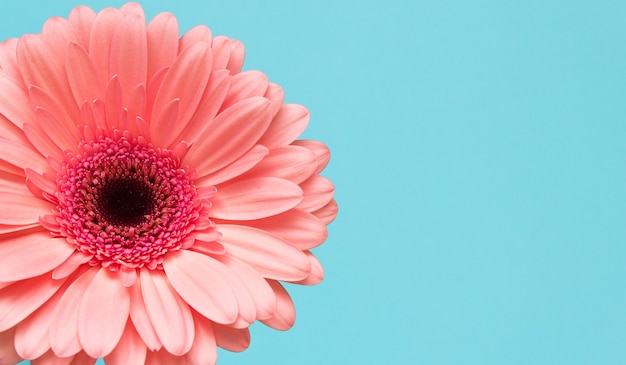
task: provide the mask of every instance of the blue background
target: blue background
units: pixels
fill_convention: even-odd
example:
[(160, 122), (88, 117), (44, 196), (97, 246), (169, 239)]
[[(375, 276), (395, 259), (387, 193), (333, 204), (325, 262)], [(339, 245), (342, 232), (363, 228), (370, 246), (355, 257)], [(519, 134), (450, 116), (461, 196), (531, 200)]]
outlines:
[[(315, 251), (326, 269), (326, 280), (318, 287), (290, 287), (299, 314), (295, 327), (284, 333), (253, 325), (251, 347), (243, 354), (219, 353), (220, 364), (626, 364), (626, 22), (626, 4), (621, 1), (330, 1), (287, 1), (199, 0), (143, 3), (149, 18), (166, 9), (177, 16), (183, 32), (196, 24), (207, 24), (215, 34), (240, 39), (247, 47), (246, 69), (259, 69), (285, 88), (287, 101), (307, 105), (313, 116), (305, 137), (325, 141), (334, 155), (325, 173), (336, 184), (340, 215), (330, 227), (330, 240)], [(46, 18), (53, 15), (66, 16), (79, 1), (24, 1), (4, 3), (0, 19), (0, 36), (6, 38), (39, 31)], [(119, 1), (83, 1), (97, 10), (123, 4)]]

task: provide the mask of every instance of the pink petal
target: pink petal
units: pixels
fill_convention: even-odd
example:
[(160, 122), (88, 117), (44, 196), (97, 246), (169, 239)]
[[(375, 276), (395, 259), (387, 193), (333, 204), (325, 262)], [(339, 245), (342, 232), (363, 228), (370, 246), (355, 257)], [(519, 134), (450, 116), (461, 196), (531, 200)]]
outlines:
[(213, 55), (214, 62), (213, 63), (213, 71), (222, 69), (226, 69), (230, 55), (230, 46), (229, 39), (224, 36), (217, 36), (212, 39), (211, 48)]
[(36, 107), (35, 112), (37, 119), (37, 124), (47, 135), (62, 151), (69, 150), (73, 150), (78, 146), (79, 142), (76, 133), (76, 128), (74, 127), (70, 130), (58, 119), (49, 111), (40, 107)]
[(146, 84), (147, 74), (147, 38), (145, 21), (141, 15), (135, 14), (125, 16), (116, 29), (111, 42), (110, 57), (109, 66), (111, 75), (118, 75), (122, 88), (122, 94), (127, 101), (133, 89), (139, 84)]
[(273, 119), (265, 134), (261, 138), (259, 143), (264, 145), (271, 149), (276, 147), (289, 145), (305, 130), (308, 124), (310, 116), (308, 110), (303, 106), (296, 104), (284, 104)]
[(131, 297), (130, 310), (130, 316), (133, 324), (139, 335), (150, 351), (156, 351), (161, 349), (162, 345), (157, 335), (147, 314), (141, 290), (140, 283), (137, 283), (129, 288)]
[(74, 251), (74, 247), (67, 243), (64, 238), (53, 238), (47, 230), (34, 230), (29, 231), (24, 234), (16, 234), (0, 241), (0, 281), (17, 281), (41, 275), (53, 269), (66, 260)]
[(72, 356), (79, 352), (82, 348), (78, 335), (78, 319), (80, 304), (85, 292), (100, 269), (100, 267), (93, 267), (77, 278), (67, 289), (61, 298), (54, 312), (49, 334), (50, 344), (52, 349), (57, 356), (62, 357), (67, 357)]
[(217, 324), (213, 324), (214, 335), (218, 346), (232, 352), (241, 352), (248, 348), (250, 341), (250, 334), (248, 329), (238, 329), (227, 326)]
[(50, 213), (54, 207), (49, 203), (33, 196), (12, 194), (0, 191), (0, 200), (4, 206), (11, 208), (9, 209), (0, 209), (0, 224), (11, 225), (26, 225), (40, 222), (39, 221), (39, 217)]
[(300, 185), (304, 193), (304, 198), (297, 208), (308, 212), (310, 212), (317, 210), (323, 207), (333, 199), (335, 188), (331, 181), (322, 176), (316, 175), (306, 181)]
[(330, 224), (336, 217), (338, 213), (338, 206), (335, 200), (331, 200), (331, 201), (323, 207), (311, 213), (320, 219), (320, 222), (326, 225)]
[(67, 49), (66, 64), (68, 79), (74, 98), (77, 104), (82, 106), (85, 101), (93, 101), (94, 99), (103, 97), (103, 86), (100, 81), (96, 68), (91, 59), (83, 47), (75, 43), (70, 43)]
[(64, 280), (52, 280), (48, 273), (41, 276), (20, 281), (13, 284), (0, 290), (0, 331), (5, 331), (20, 322), (33, 312), (48, 300), (59, 288), (63, 284)]
[(230, 183), (218, 188), (218, 192), (212, 200), (213, 205), (211, 211), (213, 217), (224, 219), (243, 220), (259, 219), (278, 214), (288, 210), (299, 204), (302, 200), (302, 192), (299, 186), (287, 180), (273, 177), (263, 177), (239, 181), (234, 183)]
[(263, 230), (279, 237), (300, 250), (306, 250), (318, 246), (324, 242), (328, 235), (326, 226), (314, 215), (300, 210), (292, 209), (284, 213), (263, 219), (245, 222), (248, 225)]
[[(26, 84), (39, 87), (61, 106), (66, 113), (71, 116), (78, 116), (78, 108), (73, 99), (65, 97), (70, 93), (70, 89), (67, 79), (65, 68), (65, 59), (58, 59), (49, 56), (55, 52), (36, 35), (26, 35), (20, 38), (17, 49), (17, 57), (20, 70)], [(62, 44), (64, 51), (67, 44)]]
[(211, 32), (209, 28), (203, 25), (199, 25), (194, 27), (185, 33), (181, 38), (179, 42), (179, 53), (181, 53), (188, 48), (198, 42), (210, 44), (211, 42)]
[(186, 365), (184, 356), (176, 356), (170, 353), (165, 350), (161, 350), (157, 352), (148, 352), (146, 358), (146, 365), (168, 365), (181, 364)]
[(211, 74), (203, 95), (194, 114), (191, 118), (178, 138), (178, 140), (185, 140), (192, 144), (197, 140), (203, 138), (201, 133), (206, 127), (207, 123), (211, 122), (220, 109), (221, 104), (227, 93), (230, 85), (231, 76), (227, 70), (219, 70)]
[(194, 343), (189, 352), (185, 355), (186, 365), (211, 365), (216, 363), (217, 356), (217, 352), (215, 336), (213, 332), (211, 321), (200, 315), (194, 313), (195, 328), (196, 330)]
[(56, 190), (56, 183), (53, 178), (50, 177), (49, 174), (42, 175), (28, 168), (25, 171), (27, 180), (26, 182), (30, 191), (35, 195), (40, 198), (44, 198), (43, 194), (44, 192), (52, 196)]
[(97, 14), (92, 26), (90, 36), (88, 53), (93, 61), (99, 76), (101, 85), (107, 85), (111, 76), (109, 71), (110, 53), (112, 40), (117, 28), (118, 24), (122, 21), (123, 17), (122, 13), (118, 9), (110, 8), (106, 8)]
[(82, 265), (87, 263), (93, 258), (93, 254), (89, 254), (83, 253), (79, 251), (74, 251), (74, 253), (61, 264), (52, 271), (52, 278), (57, 280), (67, 277), (73, 273)]
[(262, 321), (265, 325), (278, 330), (287, 330), (291, 328), (295, 322), (296, 313), (295, 312), (295, 308), (292, 300), (288, 293), (278, 281), (268, 280), (268, 282), (274, 291), (277, 299), (277, 308), (274, 317)]
[[(218, 242), (210, 241), (209, 242), (196, 239), (191, 249), (194, 251), (210, 255), (220, 255), (225, 253), (225, 248), (220, 244)], [(220, 237), (216, 237), (216, 239)]]
[(27, 186), (25, 186), (24, 182), (23, 177), (11, 174), (4, 172), (0, 172), (0, 192), (15, 194), (24, 195), (28, 195), (29, 193)]
[(108, 355), (117, 344), (124, 330), (124, 327), (129, 315), (130, 298), (127, 289), (121, 285), (118, 275), (105, 268), (100, 268), (89, 285), (85, 289), (78, 311), (78, 332), (79, 340), (84, 350), (90, 357), (97, 358)]
[(234, 75), (231, 80), (231, 85), (222, 105), (221, 110), (225, 109), (239, 101), (256, 96), (264, 96), (268, 87), (268, 80), (266, 75), (259, 71), (252, 70)]
[(77, 357), (73, 355), (69, 357), (65, 357), (61, 358), (59, 357), (51, 351), (47, 351), (45, 354), (38, 358), (30, 361), (30, 365), (74, 365), (73, 360)]
[(309, 259), (311, 264), (311, 271), (308, 277), (303, 280), (293, 283), (303, 285), (316, 285), (322, 282), (324, 277), (324, 271), (322, 265), (312, 253), (306, 250), (305, 253)]
[(224, 168), (201, 178), (197, 179), (195, 183), (198, 186), (213, 186), (221, 183), (241, 175), (256, 166), (263, 158), (269, 154), (269, 150), (264, 146), (260, 145), (256, 145), (240, 158)]
[(243, 66), (245, 55), (245, 49), (243, 45), (244, 44), (237, 40), (229, 40), (230, 52), (230, 56), (226, 68), (231, 71), (232, 75), (240, 73)]
[(68, 44), (80, 42), (79, 37), (75, 30), (68, 20), (58, 16), (55, 16), (48, 19), (45, 23), (42, 30), (41, 38), (50, 48), (53, 54), (49, 55), (49, 58), (53, 58), (55, 61), (60, 62), (65, 60), (65, 51)]
[[(59, 125), (54, 127), (64, 132), (67, 136), (61, 136), (61, 138), (68, 138), (72, 140), (75, 145), (78, 140), (78, 134), (76, 128), (76, 117), (70, 117), (68, 114), (57, 101), (52, 98), (52, 96), (37, 86), (29, 86), (28, 90), (31, 102), (35, 108), (35, 113), (36, 119), (39, 123), (39, 117), (37, 113), (38, 108), (44, 109), (51, 114), (53, 118)], [(47, 131), (49, 126), (44, 124), (43, 128)], [(51, 136), (53, 135), (49, 134), (47, 135)]]
[(47, 161), (37, 152), (19, 142), (11, 140), (0, 138), (0, 159), (10, 163), (20, 168), (20, 169), (31, 168), (37, 171), (42, 172), (46, 170), (48, 166)]
[(274, 118), (282, 106), (284, 101), (284, 90), (278, 85), (274, 83), (269, 83), (268, 88), (265, 93), (264, 97), (272, 101), (273, 109), (272, 118)]
[(128, 322), (119, 343), (115, 348), (105, 359), (107, 365), (141, 365), (145, 364), (147, 351), (146, 346), (142, 341), (140, 336), (138, 335), (131, 322)]
[(1, 114), (19, 128), (23, 127), (24, 123), (31, 123), (35, 121), (34, 109), (32, 108), (28, 94), (21, 86), (17, 84), (4, 72), (0, 72), (0, 114)]
[(265, 158), (245, 175), (245, 178), (269, 176), (277, 177), (291, 181), (298, 184), (309, 178), (314, 172), (317, 165), (317, 161), (315, 155), (309, 150), (305, 148), (297, 146), (286, 146), (271, 150), (269, 155)]
[[(212, 57), (207, 44), (198, 44), (189, 48), (178, 57), (167, 73), (154, 102), (154, 108), (152, 114), (154, 120), (161, 121), (150, 126), (153, 140), (160, 145), (170, 146), (187, 124), (197, 108), (209, 79)], [(177, 121), (171, 120), (163, 122), (159, 119), (165, 105), (170, 101), (177, 98), (181, 100), (181, 113)]]
[(13, 338), (14, 338), (15, 329), (11, 329), (0, 333), (0, 365), (11, 365), (19, 363), (22, 359), (17, 353), (15, 349), (14, 344)]
[(219, 225), (218, 229), (223, 235), (218, 241), (226, 247), (227, 253), (247, 263), (265, 277), (285, 281), (294, 281), (301, 280), (307, 277), (310, 271), (310, 262), (304, 253), (275, 236), (261, 230), (246, 226), (230, 225)]
[(72, 24), (80, 40), (80, 44), (83, 48), (88, 49), (89, 47), (89, 42), (91, 27), (96, 17), (96, 13), (90, 8), (86, 6), (76, 6), (70, 13), (68, 17), (68, 21)]
[(231, 255), (223, 255), (216, 258), (233, 271), (243, 282), (251, 294), (255, 304), (256, 310), (256, 319), (266, 319), (272, 317), (276, 308), (276, 299), (273, 290), (259, 273), (249, 265), (242, 261)]
[(50, 156), (58, 160), (63, 160), (63, 152), (59, 147), (47, 134), (38, 124), (34, 124), (26, 123), (23, 128), (25, 134), (32, 145), (44, 156)]
[(235, 288), (230, 285), (230, 278), (233, 274), (222, 264), (210, 257), (193, 251), (184, 250), (168, 254), (163, 263), (164, 270), (171, 284), (184, 300), (192, 307), (204, 316), (218, 323), (232, 323), (236, 320), (239, 310), (237, 298), (234, 292)]
[(2, 69), (4, 73), (16, 83), (25, 88), (25, 86), (22, 79), (17, 65), (16, 52), (18, 40), (17, 38), (9, 38), (0, 43), (0, 69)]
[(177, 19), (170, 13), (164, 12), (155, 16), (150, 22), (147, 27), (148, 75), (149, 80), (160, 68), (172, 65), (178, 53), (178, 33), (179, 31)]
[(54, 294), (44, 305), (16, 326), (15, 343), (16, 349), (22, 358), (27, 359), (35, 359), (45, 354), (50, 348), (49, 331), (54, 313), (63, 293), (61, 289)]
[[(22, 129), (9, 120), (0, 113), (0, 135), (5, 139), (12, 140), (16, 142), (20, 142), (25, 145), (29, 145), (30, 143), (24, 134)], [(34, 122), (34, 116), (33, 119)]]
[(327, 165), (330, 159), (330, 152), (327, 146), (323, 143), (318, 141), (312, 140), (297, 140), (292, 143), (292, 145), (300, 146), (308, 149), (314, 153), (316, 157), (317, 163), (317, 167), (314, 173), (319, 174)]
[(207, 137), (199, 140), (192, 146), (183, 163), (196, 167), (199, 176), (203, 176), (220, 169), (235, 161), (254, 146), (269, 124), (271, 115), (271, 104), (267, 99), (260, 97), (254, 97), (239, 102), (218, 115), (207, 127), (202, 133)]
[(10, 233), (18, 232), (30, 229), (36, 227), (40, 226), (40, 224), (38, 223), (33, 223), (35, 224), (25, 225), (18, 225), (14, 226), (10, 225), (0, 225), (0, 235)]
[(193, 343), (194, 335), (194, 323), (189, 307), (174, 291), (169, 284), (164, 274), (160, 271), (144, 269), (140, 271), (141, 284), (144, 301), (148, 315), (157, 334), (165, 349), (170, 353), (177, 356), (181, 356), (189, 351)]

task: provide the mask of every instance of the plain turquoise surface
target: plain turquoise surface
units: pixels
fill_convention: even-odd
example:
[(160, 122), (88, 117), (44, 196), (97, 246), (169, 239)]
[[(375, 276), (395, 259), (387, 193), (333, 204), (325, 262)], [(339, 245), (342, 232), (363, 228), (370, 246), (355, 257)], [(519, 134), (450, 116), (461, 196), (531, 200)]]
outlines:
[[(285, 88), (287, 101), (307, 105), (313, 116), (305, 137), (325, 141), (334, 155), (325, 174), (335, 182), (340, 211), (326, 244), (315, 251), (326, 269), (326, 280), (317, 287), (290, 287), (299, 314), (294, 329), (284, 333), (253, 325), (251, 347), (241, 355), (220, 351), (218, 364), (626, 364), (626, 17), (626, 3), (619, 1), (257, 1), (200, 1), (144, 2), (148, 17), (165, 10), (175, 13), (184, 31), (197, 24), (207, 24), (215, 34), (241, 39), (247, 47), (246, 69), (259, 69)], [(48, 16), (68, 14), (76, 1), (23, 1), (4, 4), (0, 19), (0, 37), (5, 38), (38, 31)], [(124, 2), (84, 1), (97, 10)]]

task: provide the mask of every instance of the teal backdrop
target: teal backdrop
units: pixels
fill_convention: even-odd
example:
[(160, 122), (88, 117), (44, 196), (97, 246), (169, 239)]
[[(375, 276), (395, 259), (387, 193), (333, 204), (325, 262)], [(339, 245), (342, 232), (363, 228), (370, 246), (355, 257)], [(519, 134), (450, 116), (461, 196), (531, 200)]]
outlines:
[[(325, 173), (336, 185), (340, 213), (324, 246), (314, 250), (326, 269), (326, 280), (317, 287), (289, 287), (299, 313), (293, 330), (282, 333), (253, 324), (251, 347), (241, 355), (220, 351), (218, 364), (339, 364), (547, 364), (626, 364), (626, 17), (625, 1), (482, 0), (470, 1), (198, 0), (194, 1), (148, 1), (142, 3), (149, 18), (164, 10), (176, 14), (183, 32), (197, 24), (207, 24), (215, 34), (241, 39), (247, 47), (246, 69), (259, 69), (285, 88), (287, 102), (306, 104), (313, 117), (304, 138), (323, 140), (330, 146), (333, 158)], [(52, 15), (66, 16), (81, 1), (20, 1), (4, 2), (0, 14), (0, 37), (5, 38), (39, 32), (44, 21)], [(122, 1), (82, 1), (98, 11), (107, 6), (121, 6)]]

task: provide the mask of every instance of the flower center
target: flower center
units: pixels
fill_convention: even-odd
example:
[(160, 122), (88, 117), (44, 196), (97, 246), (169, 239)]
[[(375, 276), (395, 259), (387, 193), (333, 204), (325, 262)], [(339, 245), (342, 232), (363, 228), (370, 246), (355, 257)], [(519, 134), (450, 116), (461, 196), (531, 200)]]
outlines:
[(192, 181), (192, 171), (180, 166), (180, 160), (169, 150), (155, 148), (142, 139), (122, 137), (116, 138), (102, 137), (95, 141), (81, 143), (78, 154), (67, 152), (62, 169), (57, 178), (57, 219), (60, 223), (59, 233), (83, 253), (93, 254), (92, 265), (100, 264), (116, 271), (122, 266), (134, 268), (141, 267), (160, 268), (165, 253), (186, 248), (193, 243), (193, 237), (189, 233), (208, 219)]

